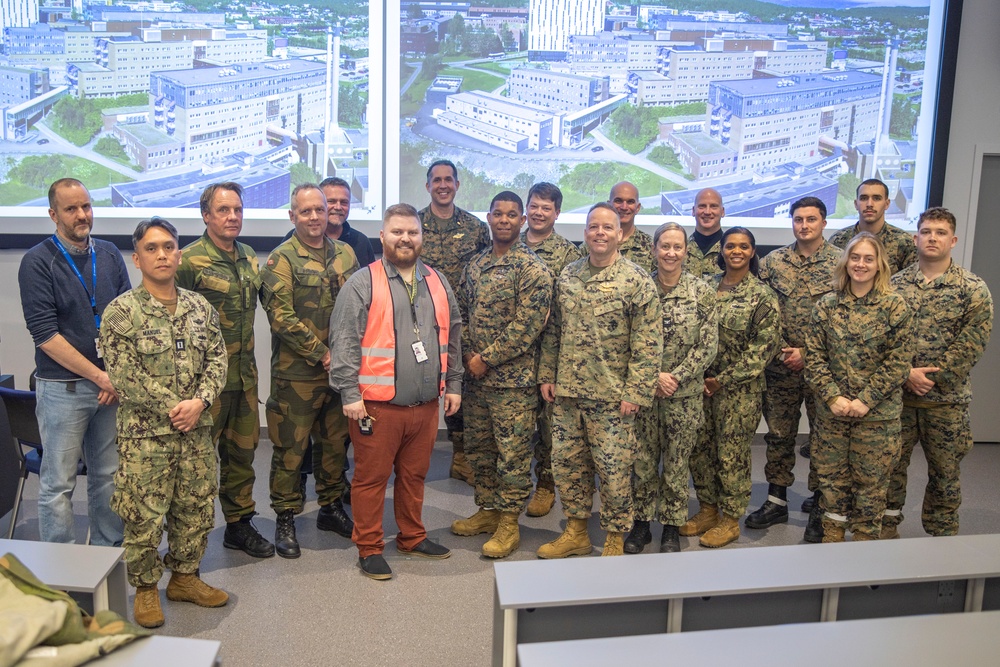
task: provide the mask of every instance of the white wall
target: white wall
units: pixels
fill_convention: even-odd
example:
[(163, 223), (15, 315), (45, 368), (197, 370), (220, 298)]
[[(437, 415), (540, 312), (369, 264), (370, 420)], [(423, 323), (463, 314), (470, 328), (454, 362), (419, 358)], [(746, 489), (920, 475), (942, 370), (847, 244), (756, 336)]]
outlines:
[[(959, 221), (959, 244), (955, 256), (971, 262), (971, 238), (967, 238), (968, 216), (978, 192), (971, 192), (977, 145), (996, 147), (1000, 142), (1000, 44), (1000, 3), (995, 0), (965, 0), (964, 5), (943, 204), (956, 214)], [(34, 366), (32, 342), (24, 326), (17, 286), (17, 270), (22, 252), (0, 249), (0, 371), (15, 374), (18, 388), (27, 387), (27, 378)], [(265, 315), (259, 310), (256, 324), (258, 365), (261, 370), (260, 397), (266, 397), (269, 390), (270, 339)], [(1000, 379), (995, 379), (993, 386), (977, 386), (978, 396), (995, 396), (1000, 385)], [(996, 212), (979, 211), (984, 224), (992, 224)], [(101, 219), (95, 220), (95, 236), (101, 236)], [(126, 264), (132, 267), (131, 257), (126, 255)], [(137, 272), (133, 270), (133, 283), (138, 280)], [(993, 291), (1000, 300), (1000, 288)]]

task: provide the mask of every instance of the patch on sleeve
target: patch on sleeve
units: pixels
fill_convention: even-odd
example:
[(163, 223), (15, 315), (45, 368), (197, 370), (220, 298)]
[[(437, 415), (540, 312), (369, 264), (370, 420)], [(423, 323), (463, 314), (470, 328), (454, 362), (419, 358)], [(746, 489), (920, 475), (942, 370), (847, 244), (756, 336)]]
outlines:
[(111, 327), (115, 331), (120, 334), (125, 335), (131, 331), (132, 327), (130, 318), (121, 311), (116, 309), (109, 313), (105, 311), (104, 318), (104, 322)]
[(274, 265), (275, 263), (274, 259), (270, 257), (269, 257), (266, 263), (267, 266), (270, 267)]

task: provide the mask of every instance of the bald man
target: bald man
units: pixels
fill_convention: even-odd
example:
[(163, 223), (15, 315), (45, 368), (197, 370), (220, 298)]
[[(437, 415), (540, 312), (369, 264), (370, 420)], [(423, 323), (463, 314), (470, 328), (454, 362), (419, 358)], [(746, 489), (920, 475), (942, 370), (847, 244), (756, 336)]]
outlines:
[(625, 180), (617, 184), (611, 189), (608, 202), (618, 215), (621, 224), (622, 238), (619, 248), (619, 253), (627, 259), (643, 268), (648, 274), (653, 271), (652, 238), (649, 234), (635, 228), (635, 217), (642, 208), (638, 191), (635, 185)]
[(719, 272), (718, 258), (721, 251), (721, 240), (723, 233), (721, 223), (725, 210), (720, 193), (712, 188), (705, 188), (698, 192), (691, 212), (695, 220), (695, 230), (689, 238), (688, 252), (685, 267), (692, 274), (707, 280)]

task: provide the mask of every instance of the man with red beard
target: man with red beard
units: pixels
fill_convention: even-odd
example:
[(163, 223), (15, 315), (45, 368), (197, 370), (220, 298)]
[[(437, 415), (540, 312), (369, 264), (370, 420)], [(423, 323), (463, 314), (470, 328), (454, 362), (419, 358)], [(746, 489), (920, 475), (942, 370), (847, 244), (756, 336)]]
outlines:
[(396, 475), (393, 502), (399, 532), (396, 542), (399, 554), (435, 559), (449, 558), (450, 550), (429, 540), (421, 519), (424, 485), (437, 432), (440, 395), (444, 395), (445, 415), (454, 415), (461, 406), (462, 359), (461, 354), (461, 317), (454, 294), (445, 276), (419, 261), (422, 248), (422, 228), (417, 211), (409, 204), (396, 204), (385, 211), (380, 237), (383, 247), (383, 258), (356, 272), (340, 291), (330, 322), (330, 384), (341, 396), (355, 450), (355, 470), (352, 492), (355, 525), (352, 538), (359, 550), (359, 565), (365, 577), (386, 581), (393, 573), (383, 556), (384, 540), (382, 517), (387, 482), (393, 471)]

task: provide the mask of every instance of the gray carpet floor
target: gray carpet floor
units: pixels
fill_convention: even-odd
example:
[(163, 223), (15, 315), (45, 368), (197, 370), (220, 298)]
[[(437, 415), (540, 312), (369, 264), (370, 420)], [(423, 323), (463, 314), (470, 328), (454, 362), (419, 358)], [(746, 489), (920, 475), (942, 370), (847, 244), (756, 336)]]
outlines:
[[(494, 566), (478, 552), (488, 536), (460, 537), (450, 534), (450, 522), (475, 511), (471, 487), (448, 477), (450, 443), (437, 442), (426, 487), (424, 518), (430, 537), (452, 548), (453, 556), (440, 562), (401, 556), (395, 550), (390, 486), (385, 512), (386, 557), (396, 576), (387, 583), (363, 578), (357, 567), (357, 552), (349, 540), (315, 528), (318, 506), (310, 477), (305, 512), (296, 519), (303, 556), (295, 561), (275, 557), (261, 561), (221, 546), (224, 524), (220, 511), (202, 565), (203, 579), (230, 592), (230, 603), (221, 609), (203, 609), (190, 604), (169, 602), (161, 592), (166, 622), (157, 634), (220, 640), (222, 663), (230, 667), (286, 665), (316, 666), (339, 665), (477, 666), (490, 664)], [(1000, 446), (977, 445), (963, 462), (962, 534), (1000, 533), (1000, 510), (996, 482), (1000, 468)], [(800, 544), (807, 516), (797, 510), (806, 493), (807, 460), (799, 458), (795, 470), (797, 481), (789, 492), (790, 521), (760, 532), (746, 529), (731, 549)], [(543, 518), (522, 518), (521, 547), (510, 559), (533, 559), (536, 548), (557, 536), (565, 522), (558, 503), (552, 513)], [(926, 478), (926, 464), (919, 448), (911, 464), (907, 503), (900, 532), (903, 538), (924, 537), (918, 516)], [(267, 483), (271, 446), (265, 439), (258, 450), (255, 497), (260, 515), (254, 521), (265, 537), (274, 538), (274, 514), (268, 503)], [(38, 539), (37, 510), (37, 478), (30, 478), (15, 538)], [(751, 511), (766, 498), (763, 441), (758, 435), (753, 446), (753, 488)], [(85, 489), (77, 488), (74, 505), (81, 542), (86, 532)], [(590, 530), (596, 557), (604, 538), (595, 516)], [(696, 539), (680, 538), (684, 551), (699, 550)], [(654, 545), (658, 544), (659, 528), (654, 528)]]

